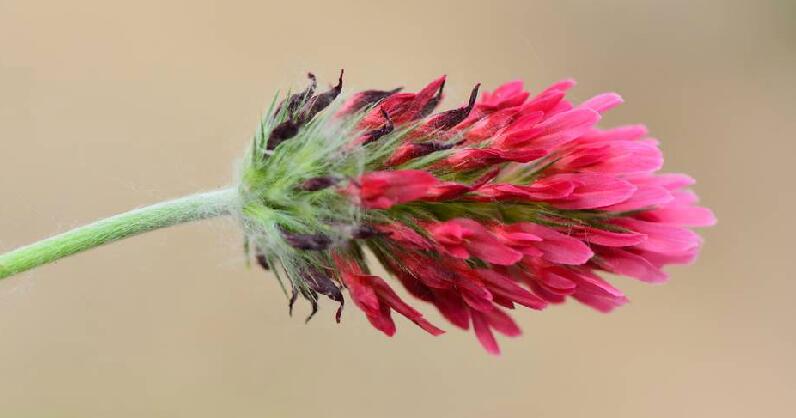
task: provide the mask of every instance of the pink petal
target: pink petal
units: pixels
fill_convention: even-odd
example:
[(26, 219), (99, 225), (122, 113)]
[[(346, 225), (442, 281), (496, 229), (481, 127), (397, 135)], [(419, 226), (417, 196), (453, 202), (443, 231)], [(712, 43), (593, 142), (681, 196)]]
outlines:
[[(482, 225), (474, 220), (465, 218), (457, 218), (452, 220), (428, 225), (428, 229), (436, 241), (442, 245), (445, 251), (457, 258), (464, 258), (465, 252), (492, 264), (505, 265), (514, 264), (522, 258), (522, 254), (505, 245)], [(465, 247), (466, 251), (462, 251), (461, 247)]]
[(551, 268), (549, 269), (544, 269), (537, 277), (537, 282), (547, 291), (557, 295), (569, 295), (574, 293), (577, 288), (577, 284), (568, 277), (567, 271), (561, 268)]
[(630, 198), (637, 188), (629, 182), (610, 175), (606, 175), (585, 173), (567, 173), (565, 174), (558, 174), (550, 177), (560, 180), (562, 179), (571, 181), (575, 184), (575, 188), (572, 194), (565, 199), (556, 200), (551, 202), (554, 206), (564, 209), (591, 209), (605, 207), (622, 202)]
[(622, 218), (615, 221), (618, 225), (643, 234), (647, 235), (647, 239), (635, 246), (642, 250), (661, 253), (683, 253), (699, 246), (701, 242), (701, 238), (691, 230), (671, 225), (648, 222), (627, 218)]
[(479, 111), (487, 111), (491, 112), (508, 107), (521, 105), (527, 98), (530, 95), (524, 91), (522, 80), (516, 80), (504, 84), (495, 89), (492, 93), (488, 92), (483, 93), (476, 108)]
[(599, 251), (599, 257), (595, 257), (595, 262), (602, 268), (610, 272), (635, 278), (645, 282), (654, 283), (661, 283), (666, 281), (668, 277), (664, 272), (641, 256), (618, 248), (605, 248)]
[(364, 174), (359, 180), (358, 185), (353, 184), (349, 186), (347, 193), (359, 196), (363, 206), (374, 209), (386, 209), (396, 204), (404, 203), (424, 197), (432, 186), (438, 183), (437, 179), (426, 171), (418, 170), (398, 170), (394, 171), (377, 171)]
[(590, 109), (573, 109), (573, 110), (558, 114), (553, 116), (545, 122), (539, 124), (536, 129), (540, 130), (540, 135), (535, 138), (533, 142), (534, 147), (540, 147), (546, 149), (551, 149), (570, 141), (585, 133), (600, 120), (600, 114)]
[(465, 330), (469, 329), (470, 317), (469, 309), (459, 294), (452, 290), (433, 290), (434, 298), (433, 303), (444, 317), (455, 326)]
[(546, 201), (563, 199), (571, 195), (575, 188), (575, 184), (568, 180), (548, 178), (540, 180), (530, 185), (498, 184), (491, 184), (480, 187), (476, 190), (477, 200), (502, 200), (515, 199), (533, 201)]
[(439, 77), (431, 82), (418, 92), (410, 107), (408, 113), (414, 118), (418, 116), (418, 115), (433, 97), (437, 95), (441, 88), (444, 84), (446, 79), (445, 75)]
[(365, 314), (370, 323), (377, 329), (381, 331), (386, 335), (390, 337), (394, 336), (396, 332), (396, 326), (394, 322), (391, 317), (389, 309), (386, 305), (380, 309), (379, 313), (375, 314)]
[(567, 91), (576, 85), (576, 81), (573, 79), (564, 79), (556, 82), (548, 87), (539, 94), (539, 96), (545, 95), (555, 91), (560, 91), (565, 92)]
[(592, 273), (581, 272), (576, 275), (578, 279), (578, 286), (576, 292), (572, 295), (576, 300), (601, 312), (607, 313), (620, 306), (624, 305), (628, 301), (622, 292), (612, 286), (607, 282)]
[(640, 186), (630, 198), (620, 203), (603, 208), (609, 211), (626, 211), (650, 208), (657, 206), (664, 205), (670, 202), (673, 198), (670, 192), (664, 188), (653, 186)]
[(697, 257), (699, 252), (699, 248), (698, 246), (682, 252), (674, 253), (663, 253), (644, 251), (635, 251), (655, 266), (662, 266), (670, 264), (691, 264)]
[(406, 225), (395, 222), (388, 224), (377, 224), (373, 227), (378, 231), (387, 234), (390, 239), (415, 248), (428, 250), (432, 249), (431, 243), (425, 238)]
[(681, 226), (698, 227), (706, 227), (715, 225), (717, 221), (713, 211), (707, 208), (696, 206), (668, 206), (653, 210), (645, 214), (645, 218), (654, 218), (656, 222), (676, 224)]
[(508, 108), (497, 111), (486, 116), (474, 123), (465, 133), (465, 143), (470, 144), (480, 142), (491, 137), (497, 132), (510, 124), (516, 117), (518, 110), (517, 108)]
[(479, 269), (478, 273), (485, 281), (490, 291), (494, 295), (499, 295), (529, 308), (538, 310), (543, 309), (547, 305), (545, 301), (521, 287), (514, 281), (508, 277), (492, 270), (484, 269)]
[(618, 247), (633, 246), (640, 243), (646, 239), (646, 235), (635, 232), (623, 232), (623, 233), (608, 231), (600, 229), (588, 227), (580, 229), (579, 234), (582, 238), (586, 242), (609, 247)]
[(435, 336), (441, 335), (445, 332), (438, 328), (427, 321), (420, 312), (417, 311), (400, 299), (396, 293), (380, 278), (376, 277), (377, 280), (374, 281), (374, 286), (378, 289), (378, 293), (382, 300), (388, 304), (393, 309), (401, 314), (427, 332)]
[(529, 129), (511, 131), (504, 136), (497, 138), (493, 144), (495, 148), (507, 150), (527, 148), (549, 151), (570, 141), (587, 132), (600, 118), (600, 114), (590, 109), (575, 109), (557, 114)]
[(519, 327), (513, 319), (509, 315), (499, 308), (494, 308), (490, 313), (482, 313), (486, 318), (491, 328), (508, 337), (513, 337), (520, 336), (522, 333)]
[(581, 139), (588, 141), (625, 141), (636, 140), (647, 136), (648, 131), (645, 125), (641, 124), (636, 124), (634, 125), (625, 125), (605, 130), (594, 130), (584, 135)]
[(456, 283), (457, 290), (459, 289), (461, 297), (468, 306), (474, 310), (486, 312), (490, 311), (493, 307), (493, 297), (491, 292), (487, 289), (485, 285), (478, 281), (471, 278), (464, 277)]
[(513, 265), (523, 258), (523, 254), (501, 243), (497, 239), (486, 241), (486, 240), (470, 243), (470, 252), (476, 257), (493, 264), (502, 265)]
[(604, 93), (593, 97), (580, 104), (580, 107), (584, 108), (588, 108), (601, 113), (611, 109), (623, 103), (623, 100), (621, 96), (615, 93)]
[(533, 99), (522, 106), (522, 112), (526, 113), (535, 112), (540, 112), (543, 114), (554, 108), (557, 104), (558, 105), (565, 96), (565, 92), (563, 91), (557, 90), (542, 94)]
[(588, 246), (578, 239), (538, 224), (530, 223), (519, 223), (512, 226), (542, 238), (541, 242), (531, 244), (544, 253), (543, 257), (550, 262), (558, 264), (584, 264), (594, 255)]
[(475, 311), (471, 311), (471, 313), (473, 328), (477, 338), (484, 349), (489, 353), (495, 355), (500, 355), (500, 349), (496, 340), (492, 332), (488, 321), (482, 313)]

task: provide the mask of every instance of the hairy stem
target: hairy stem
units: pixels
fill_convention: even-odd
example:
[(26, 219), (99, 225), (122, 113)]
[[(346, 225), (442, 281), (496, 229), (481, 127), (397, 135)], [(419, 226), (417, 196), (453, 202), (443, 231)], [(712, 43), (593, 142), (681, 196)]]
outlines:
[(231, 214), (238, 204), (238, 192), (233, 188), (193, 195), (159, 203), (122, 213), (19, 248), (0, 255), (0, 279), (5, 278), (86, 250), (146, 232), (179, 224)]

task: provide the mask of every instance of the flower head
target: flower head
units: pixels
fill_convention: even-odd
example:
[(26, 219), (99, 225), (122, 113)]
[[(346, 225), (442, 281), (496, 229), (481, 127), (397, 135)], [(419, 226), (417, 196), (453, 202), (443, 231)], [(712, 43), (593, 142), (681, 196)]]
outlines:
[[(516, 337), (521, 331), (508, 313), (518, 305), (537, 310), (572, 298), (600, 312), (608, 312), (628, 302), (626, 296), (600, 276), (601, 271), (656, 283), (667, 280), (663, 266), (693, 262), (702, 241), (690, 228), (712, 225), (716, 220), (710, 210), (697, 206), (697, 196), (686, 189), (694, 180), (682, 174), (657, 174), (664, 161), (657, 143), (640, 124), (604, 130), (597, 127), (602, 113), (623, 102), (615, 93), (602, 94), (577, 105), (564, 98), (574, 81), (564, 80), (533, 96), (517, 80), (478, 95), (480, 84), (474, 87), (467, 102), (451, 110), (434, 113), (444, 94), (445, 77), (438, 78), (415, 94), (391, 90), (367, 90), (337, 101), (343, 85), (342, 72), (336, 86), (317, 94), (315, 77), (310, 74), (310, 86), (272, 106), (257, 134), (243, 169), (240, 187), (242, 203), (241, 219), (259, 263), (289, 283), (291, 307), (299, 295), (310, 301), (314, 315), (320, 295), (339, 303), (338, 320), (346, 292), (374, 326), (391, 337), (397, 329), (390, 312), (397, 312), (434, 336), (444, 332), (398, 296), (392, 286), (400, 283), (412, 297), (434, 306), (445, 319), (461, 329), (472, 328), (481, 344), (491, 353), (500, 352), (493, 332)], [(394, 279), (392, 283), (369, 272), (367, 249)]]

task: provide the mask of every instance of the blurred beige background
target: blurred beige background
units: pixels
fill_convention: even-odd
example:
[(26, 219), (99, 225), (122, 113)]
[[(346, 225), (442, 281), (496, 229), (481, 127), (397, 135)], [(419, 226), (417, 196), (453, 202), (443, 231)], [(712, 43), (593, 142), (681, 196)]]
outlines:
[(503, 357), (486, 356), (472, 335), (456, 331), (434, 340), (401, 319), (395, 339), (382, 337), (350, 306), (340, 327), (334, 324), (329, 303), (311, 324), (287, 316), (286, 302), (274, 280), (260, 271), (245, 269), (236, 225), (223, 220), (160, 231), (93, 251), (0, 283), (0, 415), (11, 417), (746, 417), (787, 417), (796, 409), (796, 357), (793, 189), (796, 119), (796, 4), (792, 1), (571, 1), (395, 2), (139, 1), (133, 2), (0, 0), (0, 251), (131, 207), (232, 183), (235, 164), (275, 90), (303, 82), (303, 73), (312, 69), (326, 82), (345, 66), (347, 88), (407, 86), (414, 89), (443, 72), (450, 76), (449, 106), (462, 101), (475, 81), (489, 86), (521, 76), (534, 90), (565, 76), (579, 79), (575, 100), (609, 89), (622, 93), (628, 103), (606, 117), (606, 125), (644, 121), (663, 142), (668, 170), (692, 173), (705, 204), (716, 210), (720, 225), (704, 232), (707, 244), (697, 265), (671, 269), (672, 281), (660, 287), (619, 279), (633, 303), (609, 316), (573, 304), (541, 313), (519, 312), (524, 338), (503, 341)]

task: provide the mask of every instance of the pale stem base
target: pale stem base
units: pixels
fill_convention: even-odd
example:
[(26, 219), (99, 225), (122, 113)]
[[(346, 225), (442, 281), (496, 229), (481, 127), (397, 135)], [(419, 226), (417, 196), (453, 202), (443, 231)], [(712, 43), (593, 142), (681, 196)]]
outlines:
[(216, 217), (233, 213), (238, 204), (238, 191), (232, 188), (197, 194), (136, 209), (88, 224), (0, 255), (0, 279), (5, 278), (92, 248), (150, 231), (183, 223)]

